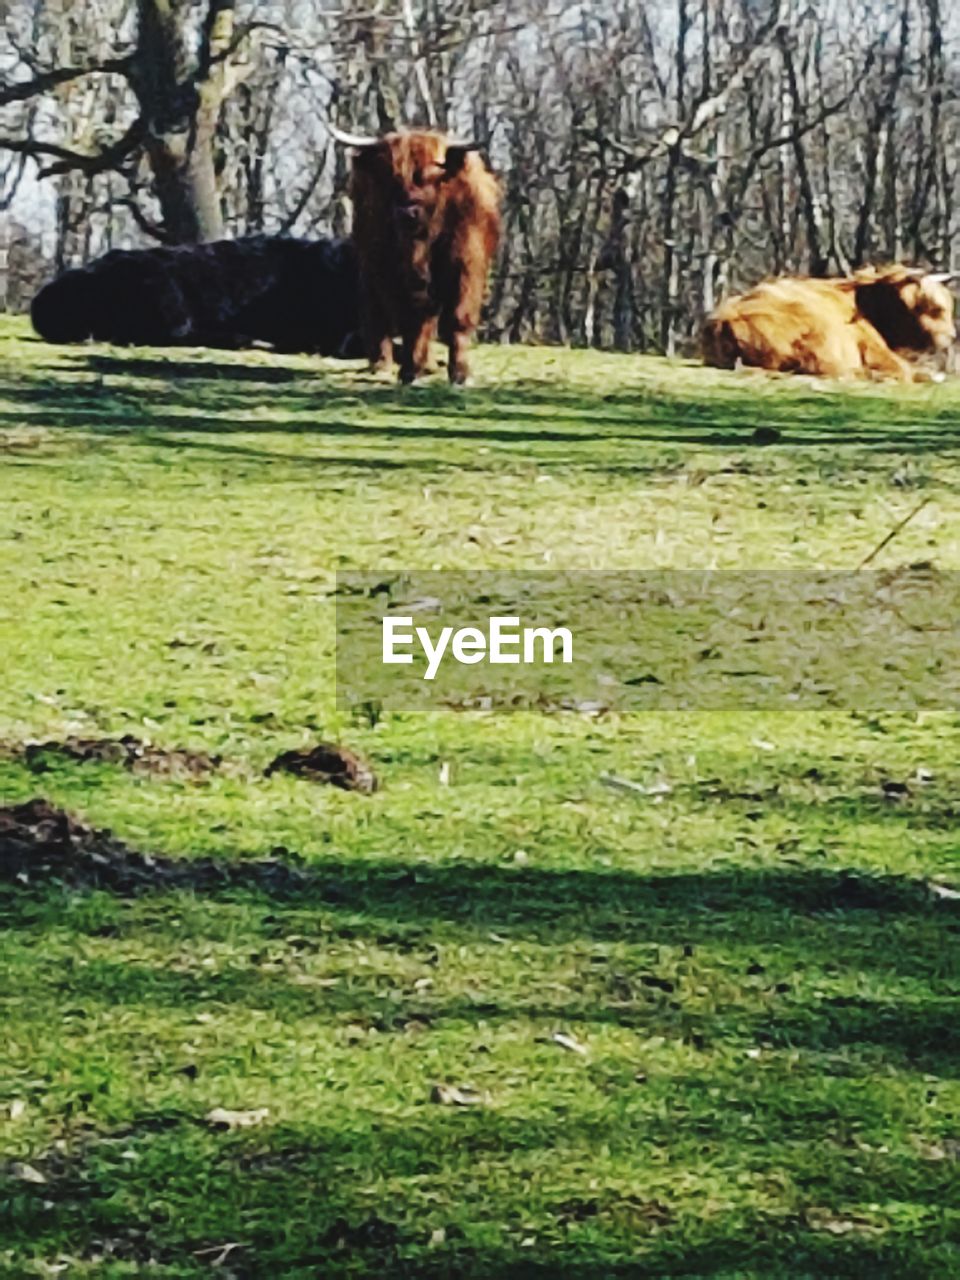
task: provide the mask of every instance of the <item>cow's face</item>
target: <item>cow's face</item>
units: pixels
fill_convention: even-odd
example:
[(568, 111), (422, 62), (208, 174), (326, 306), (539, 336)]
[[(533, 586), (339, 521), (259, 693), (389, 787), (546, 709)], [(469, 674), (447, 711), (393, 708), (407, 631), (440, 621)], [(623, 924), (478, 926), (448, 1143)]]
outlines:
[(928, 340), (930, 348), (937, 351), (944, 351), (953, 345), (957, 337), (954, 313), (954, 297), (942, 279), (927, 274), (917, 280), (909, 282), (901, 288), (901, 296), (915, 317), (918, 324)]
[(431, 219), (441, 196), (441, 186), (446, 174), (441, 147), (438, 139), (400, 137), (391, 151), (393, 217), (400, 237), (421, 238), (429, 234)]
[(858, 309), (869, 320), (893, 349), (920, 352), (944, 352), (952, 346), (957, 336), (954, 318), (954, 299), (945, 282), (950, 275), (929, 274), (898, 264), (883, 268), (864, 268), (855, 273), (850, 282), (855, 286)]
[(402, 243), (427, 239), (431, 235), (433, 216), (443, 198), (444, 186), (462, 170), (469, 150), (466, 146), (450, 144), (441, 135), (424, 132), (390, 134), (373, 147), (358, 152), (355, 164), (376, 179), (387, 199), (394, 228)]

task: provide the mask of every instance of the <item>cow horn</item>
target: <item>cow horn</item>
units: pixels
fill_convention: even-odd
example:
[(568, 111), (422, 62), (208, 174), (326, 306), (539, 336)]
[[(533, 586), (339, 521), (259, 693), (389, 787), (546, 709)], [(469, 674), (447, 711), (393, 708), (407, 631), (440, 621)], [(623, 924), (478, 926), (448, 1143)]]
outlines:
[(476, 142), (464, 142), (455, 141), (447, 143), (443, 166), (449, 176), (453, 176), (460, 172), (466, 162), (467, 154), (480, 150), (480, 144)]
[(328, 122), (327, 127), (331, 135), (335, 140), (343, 145), (359, 149), (376, 146), (382, 141), (378, 137), (355, 134), (341, 130), (331, 122)]
[(931, 283), (941, 284), (945, 284), (957, 277), (958, 271), (946, 271), (948, 272), (931, 273), (927, 273), (924, 278)]

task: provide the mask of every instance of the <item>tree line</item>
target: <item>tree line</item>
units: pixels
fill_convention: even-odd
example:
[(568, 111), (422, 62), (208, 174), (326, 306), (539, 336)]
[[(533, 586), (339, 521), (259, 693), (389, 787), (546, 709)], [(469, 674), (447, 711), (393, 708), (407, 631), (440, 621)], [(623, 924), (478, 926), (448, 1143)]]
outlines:
[[(267, 232), (308, 236), (348, 231), (347, 154), (330, 138), (329, 123), (368, 134), (404, 125), (431, 125), (480, 142), (503, 183), (504, 237), (487, 307), (486, 338), (672, 352), (685, 349), (722, 293), (780, 271), (833, 274), (870, 261), (906, 260), (949, 268), (957, 261), (960, 142), (960, 14), (944, 0), (492, 0), (113, 0), (5, 0), (0, 57), (0, 218), (6, 222), (8, 306), (17, 304), (16, 268), (32, 280), (115, 247)], [(50, 223), (42, 256), (36, 231)]]

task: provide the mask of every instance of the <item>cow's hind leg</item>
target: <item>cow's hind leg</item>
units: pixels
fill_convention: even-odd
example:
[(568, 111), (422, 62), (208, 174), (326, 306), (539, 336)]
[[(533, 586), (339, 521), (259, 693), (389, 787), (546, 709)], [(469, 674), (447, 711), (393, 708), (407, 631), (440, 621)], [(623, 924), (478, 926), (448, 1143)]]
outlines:
[(703, 328), (701, 340), (701, 350), (706, 365), (722, 369), (735, 369), (742, 353), (731, 325), (726, 321), (710, 318)]
[(368, 357), (372, 372), (391, 373), (394, 367), (394, 349), (392, 337), (388, 334), (384, 334), (369, 344)]

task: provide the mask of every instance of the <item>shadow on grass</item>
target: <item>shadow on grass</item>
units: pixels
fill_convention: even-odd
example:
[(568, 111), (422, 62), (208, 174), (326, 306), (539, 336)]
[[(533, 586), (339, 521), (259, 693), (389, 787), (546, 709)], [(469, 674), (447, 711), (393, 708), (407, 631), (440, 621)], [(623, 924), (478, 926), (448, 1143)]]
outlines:
[[(537, 988), (500, 1000), (470, 994), (419, 993), (398, 979), (357, 973), (312, 987), (291, 973), (263, 972), (253, 957), (248, 965), (233, 964), (218, 972), (176, 973), (166, 965), (100, 960), (54, 983), (70, 1001), (112, 1010), (118, 1007), (161, 1010), (238, 1006), (292, 1022), (304, 1019), (330, 1027), (361, 1027), (383, 1035), (416, 1035), (457, 1025), (528, 1023), (547, 1041), (557, 1028), (575, 1029), (582, 1036), (610, 1027), (626, 1028), (708, 1053), (733, 1047), (800, 1052), (818, 1057), (822, 1076), (868, 1076), (875, 1070), (921, 1071), (952, 1080), (960, 1074), (960, 1002), (929, 994), (897, 1002), (854, 997), (825, 997), (807, 1004), (792, 993), (778, 994), (773, 983), (744, 995), (742, 1002), (706, 1009), (693, 992), (696, 983), (670, 982), (670, 993), (646, 985), (647, 980), (665, 981), (660, 974), (624, 973), (611, 963), (605, 972), (584, 973), (575, 996)], [(862, 945), (869, 956), (871, 941), (865, 938)]]
[[(429, 1077), (402, 1105), (406, 1117), (343, 1107), (333, 1072), (329, 1123), (303, 1122), (215, 1134), (201, 1120), (210, 1104), (205, 1069), (177, 1092), (177, 1101), (106, 1134), (80, 1122), (66, 1152), (32, 1160), (47, 1181), (37, 1186), (2, 1178), (8, 1208), (5, 1246), (33, 1257), (65, 1253), (175, 1276), (201, 1275), (226, 1242), (240, 1242), (227, 1267), (234, 1276), (532, 1277), (536, 1280), (675, 1275), (948, 1276), (956, 1259), (960, 1225), (934, 1213), (955, 1203), (955, 1167), (950, 1161), (862, 1147), (852, 1137), (885, 1130), (892, 1108), (907, 1104), (895, 1070), (954, 1075), (960, 1047), (954, 1004), (932, 992), (960, 926), (958, 914), (906, 879), (794, 869), (639, 876), (627, 873), (331, 860), (304, 869), (277, 862), (149, 859), (107, 842), (93, 863), (25, 864), (21, 856), (1, 860), (7, 923), (33, 941), (54, 921), (61, 931), (80, 889), (110, 894), (197, 893), (224, 910), (243, 904), (248, 935), (311, 942), (304, 913), (316, 912), (318, 948), (333, 938), (371, 938), (429, 964), (437, 930), (469, 942), (471, 930), (557, 942), (594, 939), (629, 944), (714, 944), (728, 949), (715, 1001), (705, 1007), (697, 976), (622, 970), (623, 961), (581, 952), (565, 993), (537, 979), (503, 999), (396, 989), (396, 980), (359, 967), (332, 988), (304, 989), (290, 973), (263, 971), (258, 952), (220, 972), (177, 972), (169, 965), (97, 957), (60, 974), (41, 959), (40, 983), (99, 1021), (102, 1009), (156, 1008), (265, 1010), (286, 1022), (291, 1036), (320, 1035), (327, 1045), (347, 1023), (426, 1039), (443, 1024), (528, 1020), (527, 1037), (614, 1024), (684, 1042), (703, 1059), (703, 1072), (638, 1080), (627, 1056), (583, 1062), (584, 1113), (544, 1100), (530, 1115), (483, 1107), (458, 1111), (429, 1102)], [(748, 982), (742, 949), (754, 943), (801, 955), (814, 967), (875, 964), (927, 977), (912, 1001), (781, 994), (762, 970)], [(769, 1069), (759, 1061), (741, 1088), (735, 1064), (749, 1045), (804, 1051), (801, 1059)], [(719, 1209), (698, 1216), (690, 1172), (742, 1188)], [(744, 1188), (762, 1188), (779, 1178), (775, 1209), (763, 1217)], [(95, 1100), (78, 1098), (79, 1119), (96, 1111)], [(57, 1093), (92, 1087), (80, 1074)]]
[[(235, 1277), (334, 1276), (453, 1278), (531, 1277), (535, 1280), (603, 1280), (607, 1277), (716, 1276), (947, 1276), (956, 1257), (960, 1226), (932, 1223), (929, 1206), (953, 1201), (951, 1168), (907, 1155), (865, 1157), (855, 1150), (833, 1152), (825, 1162), (823, 1142), (810, 1139), (794, 1152), (794, 1208), (765, 1215), (745, 1206), (696, 1214), (694, 1200), (675, 1206), (651, 1190), (662, 1178), (636, 1178), (636, 1191), (588, 1177), (591, 1165), (603, 1166), (595, 1145), (606, 1138), (642, 1161), (670, 1147), (667, 1169), (709, 1156), (719, 1176), (730, 1160), (707, 1117), (689, 1134), (627, 1124), (617, 1132), (594, 1134), (588, 1122), (482, 1113), (449, 1114), (427, 1106), (414, 1120), (359, 1116), (342, 1125), (217, 1136), (188, 1116), (145, 1116), (101, 1139), (88, 1134), (74, 1154), (40, 1162), (47, 1184), (19, 1189), (9, 1199), (5, 1245), (47, 1253), (69, 1243), (71, 1255), (159, 1269), (161, 1275), (202, 1275), (226, 1241), (238, 1242), (227, 1269)], [(531, 1158), (534, 1169), (547, 1152), (578, 1176), (580, 1195), (562, 1191), (566, 1177), (502, 1180), (513, 1159)], [(892, 1194), (925, 1229), (882, 1230), (870, 1220)], [(754, 1157), (742, 1180), (759, 1182), (778, 1168), (773, 1145)], [(132, 1164), (115, 1160), (119, 1145), (139, 1154)], [(384, 1181), (396, 1191), (393, 1200), (383, 1194)], [(464, 1213), (463, 1193), (469, 1189), (470, 1213)]]
[[(573, 448), (569, 461), (602, 466), (609, 460), (591, 455), (594, 448), (639, 445), (719, 447), (757, 447), (752, 436), (758, 424), (780, 433), (778, 444), (806, 447), (848, 446), (871, 452), (919, 453), (960, 447), (960, 411), (948, 404), (873, 395), (773, 393), (776, 388), (693, 387), (673, 392), (632, 387), (602, 394), (545, 382), (511, 382), (462, 392), (437, 382), (406, 389), (373, 381), (342, 382), (326, 368), (315, 371), (91, 354), (75, 358), (76, 365), (103, 378), (156, 376), (168, 383), (160, 395), (115, 383), (48, 384), (38, 378), (10, 385), (7, 392), (17, 408), (0, 416), (0, 421), (32, 423), (52, 429), (75, 426), (90, 432), (122, 435), (157, 445), (168, 432), (222, 435), (240, 432), (306, 435), (317, 439), (354, 440), (382, 447), (384, 438), (465, 446), (491, 443), (552, 446), (542, 460), (557, 463), (556, 445)], [(374, 415), (373, 420), (326, 419), (327, 406), (338, 409), (344, 402)], [(274, 388), (269, 419), (260, 414), (269, 388)], [(423, 460), (411, 459), (401, 465), (423, 467)]]
[[(249, 365), (172, 356), (168, 358), (133, 356), (127, 358), (95, 353), (90, 353), (81, 358), (75, 357), (75, 364), (102, 376), (122, 376), (134, 378), (154, 378), (173, 382), (190, 381), (203, 381), (272, 384), (286, 384), (309, 380), (329, 370), (257, 364)], [(362, 362), (354, 361), (343, 365), (344, 371), (354, 372), (363, 367)]]
[(255, 905), (262, 914), (263, 934), (284, 930), (283, 913), (315, 912), (326, 930), (409, 951), (452, 935), (488, 939), (490, 933), (552, 945), (574, 941), (686, 947), (703, 944), (775, 946), (795, 955), (808, 946), (812, 959), (919, 975), (939, 972), (960, 927), (960, 913), (952, 901), (939, 902), (922, 882), (895, 876), (876, 876), (852, 870), (749, 869), (693, 873), (640, 875), (619, 871), (528, 869), (465, 862), (444, 863), (313, 859), (306, 868), (275, 860), (146, 857), (115, 843), (51, 855), (0, 844), (0, 880), (10, 926), (30, 927), (49, 892), (98, 890), (125, 897), (188, 891), (210, 901)]
[(874, 876), (852, 870), (758, 869), (639, 876), (627, 872), (506, 868), (470, 862), (311, 861), (307, 870), (275, 860), (246, 860), (237, 854), (219, 860), (152, 858), (118, 847), (99, 855), (58, 853), (52, 860), (41, 854), (34, 865), (22, 850), (0, 847), (0, 881), (36, 887), (47, 880), (127, 895), (183, 889), (213, 896), (238, 892), (255, 893), (275, 902), (361, 913), (425, 928), (437, 920), (493, 928), (515, 927), (522, 932), (549, 931), (553, 936), (635, 934), (649, 919), (672, 920), (694, 940), (729, 930), (728, 920), (759, 911), (800, 917), (820, 913), (875, 912), (887, 917), (914, 916), (960, 919), (950, 903), (936, 904), (923, 883), (896, 876)]

